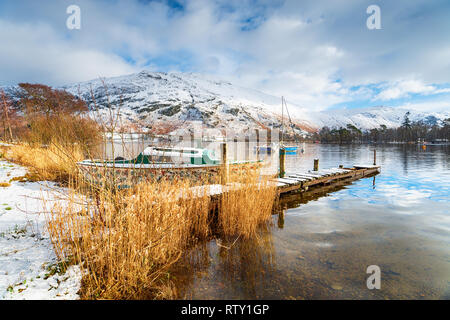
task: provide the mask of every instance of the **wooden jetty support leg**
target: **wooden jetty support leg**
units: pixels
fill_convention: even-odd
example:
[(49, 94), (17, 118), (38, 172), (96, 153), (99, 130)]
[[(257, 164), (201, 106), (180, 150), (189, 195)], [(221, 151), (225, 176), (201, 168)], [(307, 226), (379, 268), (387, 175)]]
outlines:
[(221, 184), (223, 185), (227, 184), (228, 180), (228, 174), (227, 155), (227, 146), (226, 142), (224, 143), (222, 143), (221, 147), (222, 155), (222, 159), (221, 178)]
[(319, 165), (319, 159), (314, 159), (314, 166), (313, 171), (318, 171)]
[(233, 158), (235, 162), (238, 161), (238, 140), (236, 136), (233, 141), (234, 151)]
[(247, 134), (245, 137), (245, 161), (249, 161), (250, 159), (250, 138)]
[(258, 162), (260, 159), (260, 138), (259, 131), (260, 130), (256, 129), (256, 152), (257, 150), (256, 154), (257, 158), (256, 158)]
[(374, 149), (374, 158), (373, 165), (376, 165), (376, 149)]
[(285, 150), (284, 148), (280, 148), (279, 151), (279, 177), (282, 178), (284, 177), (285, 173), (285, 159), (286, 155)]
[(279, 211), (278, 218), (277, 222), (278, 228), (283, 229), (284, 227), (284, 209), (282, 209)]

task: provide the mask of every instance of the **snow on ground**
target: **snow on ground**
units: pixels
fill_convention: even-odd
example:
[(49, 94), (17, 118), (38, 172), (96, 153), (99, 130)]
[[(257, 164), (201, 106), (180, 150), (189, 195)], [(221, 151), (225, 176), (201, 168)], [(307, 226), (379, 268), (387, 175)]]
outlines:
[[(50, 182), (27, 182), (11, 181), (10, 186), (0, 187), (0, 300), (5, 299), (77, 299), (81, 281), (81, 272), (78, 266), (71, 266), (64, 274), (58, 275), (58, 261), (52, 249), (52, 245), (45, 227), (45, 206), (42, 200), (42, 196), (51, 203), (55, 200), (57, 192), (65, 190)], [(20, 166), (0, 160), (0, 183), (9, 181), (14, 177), (20, 177), (26, 174), (26, 169)]]

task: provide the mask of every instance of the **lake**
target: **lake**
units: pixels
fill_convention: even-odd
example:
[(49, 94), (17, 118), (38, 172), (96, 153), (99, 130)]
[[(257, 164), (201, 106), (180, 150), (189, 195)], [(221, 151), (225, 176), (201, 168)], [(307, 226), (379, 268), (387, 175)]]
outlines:
[[(260, 231), (259, 238), (246, 241), (239, 239), (225, 243), (215, 240), (199, 245), (192, 250), (172, 277), (180, 298), (189, 299), (450, 299), (450, 146), (428, 146), (426, 150), (416, 145), (339, 145), (305, 144), (305, 153), (286, 157), (287, 171), (294, 171), (312, 169), (314, 158), (320, 158), (320, 168), (365, 164), (373, 162), (373, 148), (377, 149), (377, 163), (383, 167), (381, 173), (375, 177), (358, 180), (350, 184), (329, 188), (314, 194), (288, 196), (281, 203), (284, 219), (275, 214), (271, 226)], [(369, 276), (366, 271), (370, 265), (377, 265), (381, 271), (381, 289), (368, 290), (366, 283)]]

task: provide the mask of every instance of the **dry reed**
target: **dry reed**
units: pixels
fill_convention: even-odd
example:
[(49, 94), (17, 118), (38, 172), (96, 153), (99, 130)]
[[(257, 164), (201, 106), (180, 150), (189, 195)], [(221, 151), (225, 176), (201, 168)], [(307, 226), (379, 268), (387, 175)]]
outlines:
[(225, 192), (218, 199), (218, 211), (216, 216), (211, 214), (212, 200), (207, 193), (208, 188), (197, 188), (207, 181), (193, 181), (189, 179), (150, 181), (138, 184), (127, 190), (122, 190), (90, 184), (77, 174), (76, 162), (83, 159), (83, 153), (75, 146), (52, 144), (48, 147), (37, 147), (26, 144), (10, 146), (5, 152), (5, 158), (28, 167), (37, 175), (36, 179), (66, 181), (69, 186), (65, 200), (54, 205), (47, 217), (47, 226), (55, 252), (60, 260), (80, 265), (84, 273), (82, 284), (81, 297), (85, 299), (122, 299), (171, 298), (178, 290), (165, 277), (167, 270), (195, 243), (215, 236), (249, 238), (257, 236), (257, 229), (271, 220), (271, 213), (276, 194), (276, 186), (267, 179), (260, 176), (260, 169), (246, 166), (235, 168), (229, 173), (228, 183), (224, 188)]
[(23, 143), (21, 144), (16, 144), (9, 147), (4, 154), (5, 159), (27, 167), (31, 170), (32, 174), (28, 175), (35, 180), (43, 180), (67, 182), (70, 177), (76, 175), (76, 162), (83, 159), (83, 153), (77, 145), (65, 146), (53, 143), (46, 147), (37, 146)]
[(128, 190), (119, 191), (102, 187), (84, 197), (73, 190), (65, 203), (55, 205), (48, 217), (48, 229), (57, 255), (61, 261), (69, 260), (80, 265), (85, 272), (83, 279), (82, 299), (123, 299), (168, 298), (178, 292), (169, 281), (164, 281), (166, 272), (191, 246), (199, 241), (208, 239), (215, 235), (210, 230), (219, 230), (217, 236), (229, 236), (236, 235), (248, 238), (255, 235), (259, 226), (270, 221), (272, 207), (276, 192), (274, 185), (267, 180), (259, 178), (259, 170), (236, 170), (230, 174), (230, 192), (221, 196), (218, 215), (219, 229), (213, 227), (213, 218), (210, 213), (211, 199), (205, 188), (197, 188), (203, 183), (198, 181), (194, 183), (190, 179), (141, 183)]
[(277, 194), (275, 182), (269, 181), (270, 177), (261, 176), (259, 169), (248, 168), (244, 167), (230, 171), (228, 179), (229, 183), (226, 187), (227, 192), (222, 193), (220, 198), (219, 221), (219, 226), (221, 231), (224, 236), (240, 236), (244, 238), (249, 238), (256, 235), (256, 232), (261, 225), (271, 221), (271, 215), (274, 203)]
[(81, 206), (79, 196), (73, 193), (65, 204), (54, 206), (48, 217), (48, 228), (56, 252), (61, 261), (69, 260), (81, 265), (86, 272), (83, 281), (82, 297), (88, 299), (95, 298), (118, 299), (138, 299), (158, 296), (163, 299), (168, 294), (161, 294), (161, 289), (168, 285), (161, 283), (162, 276), (169, 266), (178, 260), (184, 249), (194, 242), (209, 235), (209, 227), (208, 216), (210, 199), (204, 194), (192, 194), (191, 183), (187, 181), (179, 181), (175, 184), (168, 181), (140, 184), (130, 190), (118, 192), (111, 190), (103, 189), (94, 197), (85, 198)]

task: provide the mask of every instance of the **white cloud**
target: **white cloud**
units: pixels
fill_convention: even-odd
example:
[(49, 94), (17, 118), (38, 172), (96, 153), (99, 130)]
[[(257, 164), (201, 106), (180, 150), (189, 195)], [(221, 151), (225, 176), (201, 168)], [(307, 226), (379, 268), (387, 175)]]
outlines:
[(435, 86), (423, 84), (423, 81), (411, 79), (412, 80), (404, 80), (393, 82), (388, 83), (387, 85), (383, 85), (385, 88), (379, 94), (375, 96), (373, 100), (381, 100), (383, 101), (395, 99), (407, 97), (411, 94), (429, 94), (437, 92)]
[(411, 102), (398, 106), (400, 108), (409, 110), (411, 109), (419, 111), (428, 112), (449, 112), (450, 108), (450, 101), (447, 97), (447, 99), (433, 101), (419, 102)]
[(10, 82), (35, 82), (51, 84), (59, 84), (69, 81), (74, 82), (106, 76), (116, 76), (134, 72), (138, 70), (125, 62), (122, 58), (117, 55), (85, 47), (75, 46), (69, 41), (59, 38), (52, 28), (44, 24), (31, 25), (27, 24), (16, 24), (0, 20), (0, 38), (3, 43), (8, 43), (0, 51), (0, 64), (2, 76), (8, 75)]
[[(175, 11), (163, 2), (125, 1), (77, 1), (82, 13), (82, 29), (76, 32), (65, 29), (66, 7), (70, 1), (44, 1), (5, 2), (0, 13), (0, 67), (2, 83), (14, 83), (18, 81), (31, 81), (52, 84), (62, 84), (104, 76), (111, 76), (138, 71), (145, 65), (154, 70), (184, 70), (216, 74), (244, 86), (255, 88), (279, 96), (284, 95), (289, 101), (316, 110), (322, 110), (334, 104), (361, 99), (384, 101), (409, 97), (413, 94), (429, 95), (448, 92), (436, 86), (449, 81), (450, 67), (450, 49), (447, 35), (450, 31), (443, 21), (448, 21), (450, 10), (446, 10), (446, 4), (437, 5), (425, 0), (411, 0), (407, 2), (385, 2), (382, 7), (382, 30), (368, 30), (365, 23), (367, 7), (372, 1), (355, 1), (344, 4), (333, 1), (222, 1), (191, 0), (182, 1), (185, 10)], [(366, 85), (376, 86), (382, 82), (381, 92), (375, 94)], [(349, 90), (356, 86), (358, 90)]]

